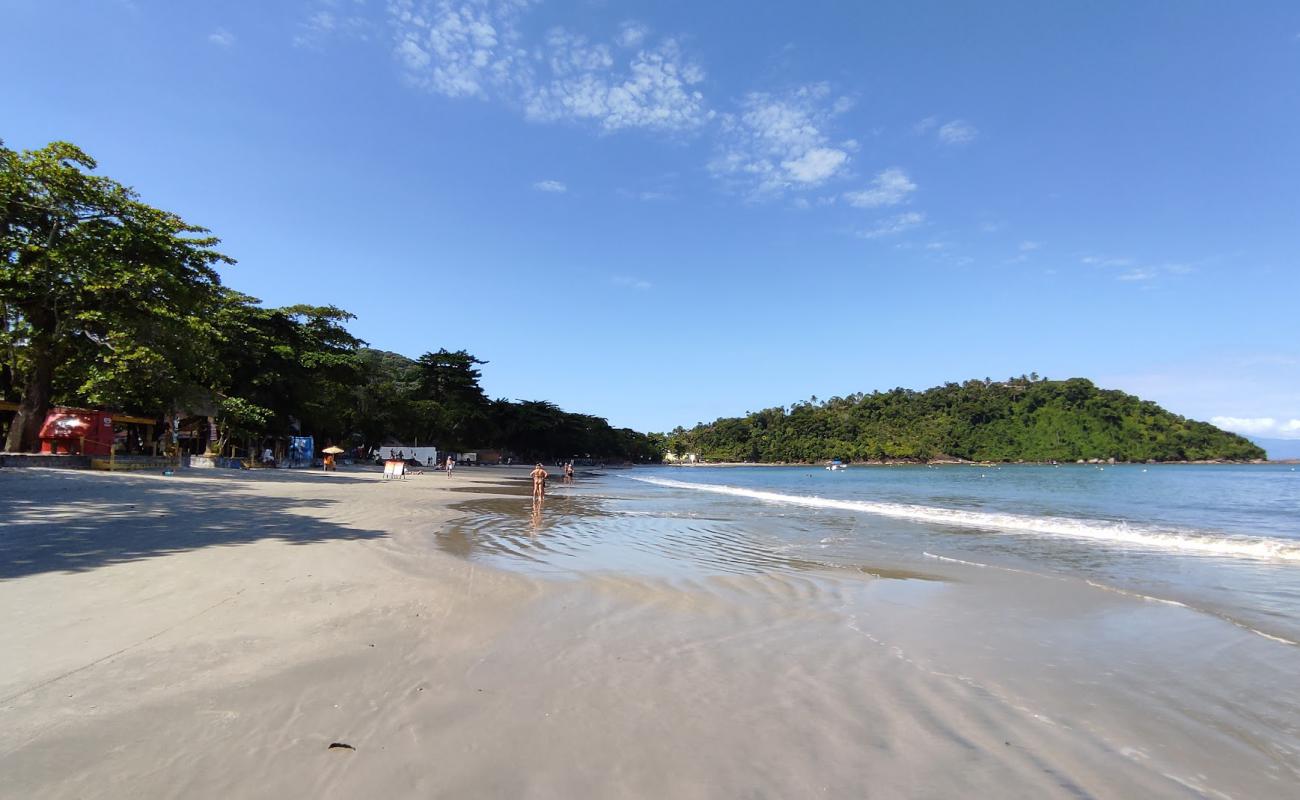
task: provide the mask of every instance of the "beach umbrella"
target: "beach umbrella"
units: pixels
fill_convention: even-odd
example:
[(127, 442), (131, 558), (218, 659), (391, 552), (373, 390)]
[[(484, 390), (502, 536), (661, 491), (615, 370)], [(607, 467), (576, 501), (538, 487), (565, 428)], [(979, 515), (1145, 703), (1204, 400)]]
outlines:
[(336, 446), (329, 446), (331, 447), (324, 448), (321, 452), (328, 454), (341, 454), (346, 451)]

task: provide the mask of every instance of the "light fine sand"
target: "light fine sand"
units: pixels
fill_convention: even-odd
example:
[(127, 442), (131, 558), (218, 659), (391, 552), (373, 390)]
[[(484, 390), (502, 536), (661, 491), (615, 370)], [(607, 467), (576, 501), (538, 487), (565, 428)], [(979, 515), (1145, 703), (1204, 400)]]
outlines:
[(0, 795), (17, 798), (438, 797), (1172, 797), (1200, 795), (1194, 777), (1171, 776), (1083, 727), (1060, 724), (891, 645), (881, 632), (899, 625), (919, 630), (939, 588), (917, 581), (764, 574), (661, 581), (609, 574), (549, 578), (491, 568), (441, 552), (430, 543), (457, 503), (483, 496), (451, 490), (501, 480), (506, 470), (461, 469), (452, 480), (435, 473), (384, 483), (374, 473), (119, 475), (11, 469), (0, 475)]

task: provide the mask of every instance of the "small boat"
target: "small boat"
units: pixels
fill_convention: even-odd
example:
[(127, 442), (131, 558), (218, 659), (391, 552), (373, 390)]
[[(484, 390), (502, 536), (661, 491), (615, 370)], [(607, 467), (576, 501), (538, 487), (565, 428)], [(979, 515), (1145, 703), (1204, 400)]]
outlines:
[(847, 465), (843, 463), (840, 459), (832, 459), (826, 467), (827, 470), (836, 471), (847, 469)]

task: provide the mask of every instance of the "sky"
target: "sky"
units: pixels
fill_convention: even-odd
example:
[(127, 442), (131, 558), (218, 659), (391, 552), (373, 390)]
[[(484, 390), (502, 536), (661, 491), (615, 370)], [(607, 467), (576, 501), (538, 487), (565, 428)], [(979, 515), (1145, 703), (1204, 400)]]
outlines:
[(482, 385), (491, 397), (542, 399), (640, 430), (664, 430), (801, 400), (1034, 372), (1053, 378), (1084, 377), (1252, 436), (1300, 439), (1300, 6), (1293, 2), (709, 2), (535, 2), (531, 0), (249, 0), (215, 3), (138, 0), (0, 0), (0, 138), (16, 149), (72, 140), (147, 201), (213, 230), (238, 263), (224, 270), (225, 282), (270, 304), (336, 304), (358, 315), (350, 329), (373, 346), (406, 354), (463, 348), (485, 360)]

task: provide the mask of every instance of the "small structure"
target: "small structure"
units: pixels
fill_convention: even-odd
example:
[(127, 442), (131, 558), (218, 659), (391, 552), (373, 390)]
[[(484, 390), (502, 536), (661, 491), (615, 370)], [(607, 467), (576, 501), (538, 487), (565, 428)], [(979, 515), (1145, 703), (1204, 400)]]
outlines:
[(313, 465), (315, 459), (314, 436), (291, 436), (289, 440), (288, 459), (290, 467), (309, 467)]
[(56, 406), (49, 412), (39, 433), (40, 452), (44, 454), (70, 454), (100, 456), (107, 456), (111, 454), (114, 441), (113, 418), (109, 412)]
[(695, 453), (686, 453), (679, 456), (671, 451), (664, 454), (663, 460), (667, 463), (699, 463), (699, 456)]
[(378, 458), (386, 461), (396, 459), (411, 461), (412, 460), (423, 466), (430, 467), (435, 467), (440, 463), (438, 449), (432, 446), (405, 445), (398, 443), (393, 443), (380, 446), (376, 454)]

